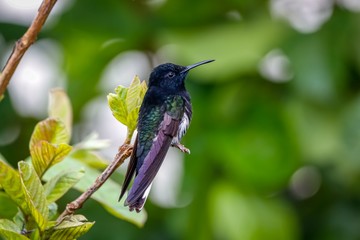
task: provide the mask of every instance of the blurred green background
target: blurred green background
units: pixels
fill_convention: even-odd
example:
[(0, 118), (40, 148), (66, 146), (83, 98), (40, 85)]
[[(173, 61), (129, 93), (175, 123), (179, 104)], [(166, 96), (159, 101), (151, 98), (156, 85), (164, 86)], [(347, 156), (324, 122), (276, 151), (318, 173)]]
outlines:
[[(10, 84), (4, 100), (0, 104), (0, 153), (13, 164), (29, 155), (28, 142), (36, 122), (46, 117), (48, 89), (61, 86), (68, 92), (74, 108), (74, 128), (73, 143), (78, 142), (93, 131), (98, 132), (101, 138), (111, 139), (111, 146), (100, 153), (110, 161), (124, 139), (125, 129), (111, 116), (106, 97), (119, 84), (127, 86), (135, 74), (146, 80), (152, 68), (160, 63), (169, 62), (185, 65), (208, 59), (217, 59), (214, 63), (198, 68), (190, 73), (186, 83), (192, 98), (194, 114), (192, 124), (183, 142), (191, 149), (191, 155), (184, 155), (175, 150), (169, 152), (145, 208), (148, 214), (148, 220), (142, 229), (112, 216), (91, 199), (80, 212), (96, 224), (82, 239), (360, 239), (360, 2), (356, 0), (221, 0), (159, 0), (137, 1), (61, 0), (56, 6), (37, 41), (26, 54)], [(15, 42), (27, 29), (41, 2), (33, 0), (0, 0), (0, 61), (3, 68)], [(79, 193), (72, 191), (60, 203), (60, 210)]]

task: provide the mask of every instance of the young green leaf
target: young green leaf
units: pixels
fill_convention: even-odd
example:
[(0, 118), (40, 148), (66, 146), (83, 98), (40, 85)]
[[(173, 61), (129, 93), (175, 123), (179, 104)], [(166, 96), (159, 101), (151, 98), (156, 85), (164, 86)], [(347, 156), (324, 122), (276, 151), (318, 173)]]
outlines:
[(143, 100), (145, 94), (147, 90), (147, 85), (145, 81), (142, 81), (140, 85), (141, 86), (139, 95), (141, 100), (142, 103), (142, 98)]
[(70, 136), (63, 123), (59, 120), (51, 118), (48, 118), (38, 123), (35, 128), (30, 141), (30, 152), (33, 165), (39, 177), (41, 177), (48, 168), (57, 163), (61, 161), (71, 150), (71, 146), (67, 145), (68, 141), (69, 143)]
[(129, 129), (133, 131), (136, 128), (139, 110), (143, 100), (145, 94), (147, 90), (147, 86), (145, 81), (141, 82), (138, 76), (135, 76), (130, 86), (129, 85), (128, 93), (126, 97), (126, 103), (128, 115), (127, 117), (128, 125)]
[(22, 161), (21, 160), (18, 164), (23, 190), (25, 196), (25, 200), (32, 215), (39, 228), (43, 231), (46, 227), (48, 214), (48, 205), (46, 200), (46, 196), (42, 185), (40, 180), (38, 176), (35, 172), (33, 168), (29, 163)]
[[(138, 76), (135, 76), (129, 88), (126, 88), (122, 86), (118, 86), (115, 90), (115, 94), (111, 93), (108, 96), (108, 100), (110, 108), (115, 118), (125, 125), (128, 126), (134, 123), (129, 123), (129, 119), (128, 115), (132, 112), (137, 109), (137, 113), (139, 108), (142, 102), (144, 96), (147, 89), (145, 81), (141, 82)], [(131, 118), (132, 121), (135, 120), (135, 126), (137, 121), (137, 115)]]
[(127, 117), (128, 125), (129, 132), (134, 132), (137, 126), (138, 115), (139, 113), (140, 105), (136, 107), (130, 112), (129, 113)]
[(66, 129), (67, 129), (69, 136), (71, 136), (72, 128), (72, 109), (70, 101), (65, 91), (61, 89), (57, 88), (58, 89), (52, 89), (49, 94), (49, 100), (48, 113), (50, 118), (60, 119), (64, 124)]
[(140, 99), (140, 93), (141, 89), (140, 80), (138, 76), (135, 76), (131, 84), (128, 89), (126, 98), (126, 102), (127, 112), (129, 113), (132, 111), (141, 104), (142, 99)]
[(126, 102), (127, 88), (124, 87), (120, 85), (121, 86), (116, 87), (115, 92), (115, 94), (111, 93), (107, 96), (109, 105), (113, 115), (118, 121), (125, 125), (127, 125), (127, 113)]
[(87, 222), (87, 220), (84, 216), (80, 215), (75, 215), (73, 216), (69, 216), (64, 219), (61, 223), (53, 228), (49, 239), (52, 240), (72, 240), (77, 238), (88, 232), (95, 222)]
[(52, 118), (47, 118), (37, 124), (34, 130), (30, 140), (30, 146), (29, 144), (30, 149), (32, 149), (34, 145), (43, 140), (53, 144), (57, 144), (68, 143), (70, 139), (70, 136), (63, 122), (59, 120)]
[(138, 76), (135, 76), (128, 89), (122, 86), (118, 86), (115, 90), (115, 94), (112, 93), (108, 94), (108, 102), (111, 110), (115, 118), (122, 123), (128, 127), (128, 132), (126, 140), (130, 142), (133, 133), (136, 128), (137, 124), (139, 110), (144, 96), (146, 92), (147, 88), (145, 81), (141, 82)]
[(18, 205), (23, 212), (27, 214), (31, 212), (30, 211), (25, 201), (25, 196), (22, 190), (22, 186), (20, 178), (19, 173), (10, 166), (0, 160), (0, 183), (8, 196)]
[(0, 219), (0, 237), (1, 235), (4, 239), (19, 240), (28, 240), (30, 239), (21, 234), (21, 229), (13, 222), (7, 219)]
[(31, 150), (30, 148), (31, 159), (35, 170), (39, 177), (43, 175), (46, 170), (55, 164), (63, 160), (68, 154), (71, 151), (72, 147), (68, 145), (63, 143), (55, 145), (43, 140), (41, 140), (34, 145), (33, 144)]
[(64, 171), (53, 177), (44, 185), (44, 191), (47, 197), (47, 202), (50, 203), (57, 201), (60, 198), (74, 185), (83, 177), (85, 172), (81, 169), (82, 170), (76, 170)]

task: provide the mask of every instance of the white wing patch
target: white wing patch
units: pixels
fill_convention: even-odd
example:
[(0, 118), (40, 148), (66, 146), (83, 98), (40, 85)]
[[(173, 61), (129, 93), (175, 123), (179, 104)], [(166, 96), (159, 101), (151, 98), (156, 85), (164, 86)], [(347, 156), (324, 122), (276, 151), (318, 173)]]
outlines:
[(181, 139), (185, 134), (189, 126), (189, 118), (187, 114), (185, 113), (182, 119), (179, 127), (178, 136), (179, 142)]
[(177, 135), (173, 138), (172, 143), (173, 144), (180, 143), (181, 139), (185, 134), (189, 126), (190, 121), (188, 116), (185, 112), (184, 115), (179, 126), (179, 129)]

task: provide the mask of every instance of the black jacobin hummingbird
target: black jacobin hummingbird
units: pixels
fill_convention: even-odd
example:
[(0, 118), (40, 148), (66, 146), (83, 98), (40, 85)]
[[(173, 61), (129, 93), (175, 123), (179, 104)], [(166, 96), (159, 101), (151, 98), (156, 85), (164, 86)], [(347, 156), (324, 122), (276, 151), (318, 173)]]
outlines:
[(137, 130), (138, 131), (122, 188), (119, 200), (123, 197), (135, 173), (135, 179), (131, 188), (125, 201), (125, 206), (129, 207), (130, 211), (136, 210), (137, 212), (141, 211), (149, 194), (152, 183), (161, 165), (170, 146), (176, 147), (186, 154), (191, 152), (179, 142), (188, 129), (192, 114), (192, 108), (189, 93), (186, 91), (184, 82), (189, 70), (201, 65), (211, 62), (215, 60), (207, 60), (188, 66), (182, 66), (169, 63), (162, 64), (158, 66), (151, 72), (147, 91), (144, 97), (139, 113)]

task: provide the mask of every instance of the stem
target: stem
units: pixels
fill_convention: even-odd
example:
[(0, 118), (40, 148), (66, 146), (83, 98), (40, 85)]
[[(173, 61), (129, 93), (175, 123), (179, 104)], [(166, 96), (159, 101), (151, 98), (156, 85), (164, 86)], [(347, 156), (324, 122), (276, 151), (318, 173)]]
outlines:
[(38, 13), (30, 26), (23, 36), (17, 41), (14, 47), (13, 51), (8, 59), (6, 64), (0, 76), (0, 96), (3, 95), (20, 61), (27, 50), (36, 40), (37, 36), (45, 22), (52, 9), (57, 1), (58, 0), (43, 0), (43, 1), (38, 11)]
[(126, 139), (124, 144), (130, 144), (134, 131), (135, 130), (129, 130), (131, 129), (127, 128), (127, 132)]
[(112, 174), (124, 161), (127, 158), (131, 155), (132, 151), (132, 146), (125, 142), (120, 148), (113, 161), (101, 174), (89, 188), (76, 199), (67, 205), (65, 210), (60, 215), (57, 220), (57, 223), (59, 223), (63, 220), (65, 216), (72, 214), (77, 210), (81, 208), (83, 205), (92, 195), (94, 193), (101, 187)]

